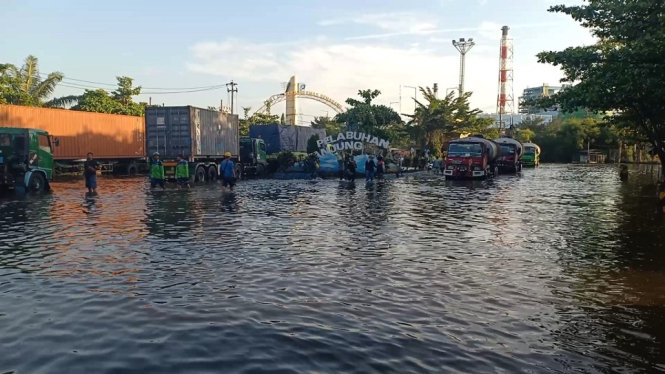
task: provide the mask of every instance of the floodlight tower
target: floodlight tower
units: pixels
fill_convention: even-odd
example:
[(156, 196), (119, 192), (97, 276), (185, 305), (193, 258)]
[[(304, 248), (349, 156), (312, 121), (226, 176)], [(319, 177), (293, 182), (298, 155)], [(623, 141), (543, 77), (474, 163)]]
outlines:
[(455, 48), (459, 51), (460, 55), (460, 69), (459, 86), (458, 95), (461, 97), (464, 92), (465, 66), (465, 59), (466, 53), (470, 51), (475, 44), (472, 37), (465, 41), (465, 38), (461, 38), (458, 40), (453, 40), (452, 43)]
[(497, 112), (499, 115), (499, 124), (501, 135), (505, 135), (506, 127), (503, 120), (503, 114), (514, 114), (514, 102), (513, 79), (514, 74), (513, 67), (513, 40), (508, 38), (509, 26), (502, 26), (502, 35), (500, 43), (500, 56), (499, 79), (499, 85), (497, 99)]

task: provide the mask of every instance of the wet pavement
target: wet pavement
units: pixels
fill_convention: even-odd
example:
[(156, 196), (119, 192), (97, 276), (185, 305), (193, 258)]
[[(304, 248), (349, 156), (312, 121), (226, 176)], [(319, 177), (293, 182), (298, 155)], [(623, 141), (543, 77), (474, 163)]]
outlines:
[(645, 171), (632, 170), (630, 183), (622, 184), (614, 167), (596, 166), (547, 165), (517, 177), (504, 176), (490, 182), (447, 182), (440, 177), (421, 173), (368, 186), (364, 182), (260, 180), (243, 181), (234, 195), (221, 196), (219, 184), (195, 186), (191, 191), (148, 191), (145, 178), (100, 178), (99, 197), (85, 198), (82, 181), (54, 182), (52, 195), (0, 198), (0, 373), (434, 373), (455, 372), (478, 373), (665, 373), (665, 223), (653, 216), (654, 190)]

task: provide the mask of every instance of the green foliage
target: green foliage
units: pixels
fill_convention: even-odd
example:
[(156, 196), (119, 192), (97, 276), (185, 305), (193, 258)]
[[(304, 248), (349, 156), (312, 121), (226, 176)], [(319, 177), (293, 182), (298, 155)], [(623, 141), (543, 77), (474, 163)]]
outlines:
[(307, 153), (310, 154), (318, 151), (319, 149), (317, 142), (318, 141), (320, 140), (318, 134), (314, 134), (308, 139), (307, 146)]
[(239, 128), (240, 136), (249, 136), (249, 127), (253, 125), (260, 125), (279, 124), (280, 120), (279, 116), (270, 114), (260, 113), (256, 113), (249, 115), (250, 110), (251, 112), (251, 107), (243, 107), (244, 119), (240, 120)]
[(626, 1), (622, 0), (589, 0), (585, 5), (573, 6), (558, 5), (550, 8), (550, 12), (567, 14), (590, 30), (600, 40), (595, 45), (580, 47), (570, 47), (562, 51), (541, 52), (538, 56), (539, 62), (561, 67), (564, 74), (562, 82), (574, 84), (551, 97), (537, 103), (542, 107), (556, 105), (568, 113), (583, 108), (593, 113), (615, 113), (606, 120), (619, 127), (634, 132), (636, 137), (642, 137), (650, 142), (660, 157), (661, 162), (665, 163), (665, 87), (665, 70), (663, 66), (662, 55), (665, 50), (665, 30), (664, 24), (665, 3), (661, 0)]
[(375, 105), (371, 102), (380, 95), (380, 90), (359, 90), (358, 93), (362, 100), (358, 100), (350, 98), (345, 101), (350, 106), (345, 112), (338, 114), (335, 118), (335, 122), (340, 123), (339, 131), (345, 128), (351, 131), (358, 131), (372, 134), (385, 139), (394, 144), (395, 143), (406, 142), (403, 122), (399, 114), (392, 109), (384, 105)]
[(118, 83), (118, 87), (116, 91), (109, 93), (103, 89), (91, 90), (85, 90), (82, 95), (74, 95), (62, 97), (51, 100), (47, 105), (51, 107), (66, 107), (70, 106), (71, 110), (137, 116), (143, 116), (148, 103), (143, 102), (137, 103), (132, 100), (132, 96), (140, 94), (141, 87), (132, 88), (133, 79), (126, 77), (116, 77)]
[(60, 83), (65, 76), (59, 72), (54, 72), (49, 74), (43, 79), (39, 71), (39, 66), (38, 59), (31, 55), (24, 60), (24, 64), (19, 68), (11, 64), (0, 64), (0, 103), (31, 106), (43, 106), (46, 100), (54, 91), (58, 83)]
[(530, 142), (535, 135), (535, 133), (533, 130), (526, 128), (528, 129), (521, 130), (517, 130), (517, 132), (514, 138), (519, 141), (523, 143)]
[(442, 99), (437, 98), (432, 89), (420, 87), (420, 91), (426, 102), (416, 101), (416, 108), (413, 115), (407, 115), (410, 119), (407, 125), (412, 138), (417, 141), (417, 145), (422, 148), (429, 148), (432, 154), (437, 157), (440, 155), (443, 144), (450, 138), (465, 133), (481, 134), (489, 138), (498, 137), (498, 129), (492, 127), (494, 121), (489, 118), (481, 118), (477, 116), (482, 112), (478, 109), (469, 109), (469, 102), (470, 93), (466, 93), (457, 98), (452, 92)]
[(558, 118), (549, 124), (544, 124), (540, 121), (523, 121), (517, 130), (516, 139), (523, 142), (530, 141), (539, 145), (542, 151), (541, 158), (542, 162), (571, 162), (581, 149), (585, 149), (589, 146), (593, 148), (607, 149), (613, 147), (611, 136), (611, 127), (593, 118)]
[(315, 117), (313, 121), (311, 121), (311, 127), (317, 129), (322, 129), (326, 131), (326, 135), (336, 137), (340, 132), (344, 131), (343, 124), (338, 123), (332, 118), (325, 116)]
[(285, 172), (289, 167), (294, 165), (296, 161), (297, 161), (295, 156), (292, 152), (288, 151), (277, 153), (276, 160), (278, 164), (278, 170), (281, 172)]

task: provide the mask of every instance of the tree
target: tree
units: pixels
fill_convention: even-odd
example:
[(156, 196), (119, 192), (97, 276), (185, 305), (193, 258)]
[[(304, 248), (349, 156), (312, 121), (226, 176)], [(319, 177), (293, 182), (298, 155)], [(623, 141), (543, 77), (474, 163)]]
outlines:
[(403, 129), (403, 122), (399, 114), (392, 109), (384, 105), (375, 105), (371, 102), (382, 93), (378, 90), (359, 90), (358, 93), (362, 100), (358, 100), (353, 98), (349, 98), (345, 101), (350, 107), (344, 112), (336, 115), (335, 120), (338, 124), (344, 124), (347, 129), (355, 131), (359, 131), (372, 134), (375, 136), (387, 139), (392, 143), (399, 142), (401, 139), (395, 137), (405, 133), (400, 129)]
[(137, 103), (132, 100), (132, 96), (140, 94), (141, 87), (132, 88), (133, 79), (128, 77), (120, 76), (116, 77), (118, 82), (118, 89), (110, 94), (103, 89), (91, 90), (85, 90), (82, 95), (73, 95), (52, 99), (47, 105), (51, 107), (68, 107), (72, 110), (138, 116), (143, 116), (146, 108), (148, 104), (144, 102)]
[(0, 65), (0, 87), (1, 101), (10, 104), (32, 106), (42, 106), (47, 98), (53, 93), (58, 83), (60, 83), (64, 77), (63, 73), (57, 72), (49, 73), (44, 80), (39, 71), (39, 64), (38, 60), (35, 56), (29, 55), (24, 61), (23, 65), (19, 68), (11, 64)]
[(258, 125), (279, 124), (280, 122), (279, 116), (270, 114), (262, 113), (255, 113), (251, 115), (249, 113), (252, 108), (250, 107), (242, 107), (244, 114), (244, 119), (240, 120), (239, 128), (240, 136), (249, 136), (249, 127), (253, 125)]
[(308, 139), (307, 146), (307, 153), (310, 154), (319, 151), (319, 147), (317, 143), (320, 139), (318, 134), (314, 134)]
[(595, 45), (570, 48), (557, 52), (551, 51), (538, 54), (538, 62), (560, 66), (564, 74), (562, 82), (572, 84), (556, 94), (537, 103), (542, 107), (556, 105), (568, 113), (583, 108), (593, 113), (614, 113), (606, 118), (609, 123), (632, 130), (649, 141), (665, 166), (665, 100), (665, 66), (662, 61), (662, 54), (665, 49), (665, 29), (662, 16), (665, 11), (665, 4), (660, 0), (627, 1), (623, 0), (588, 0), (588, 4), (576, 6), (557, 5), (550, 8), (550, 12), (567, 14), (590, 30), (599, 40)]
[(285, 125), (286, 124), (285, 115), (286, 114), (282, 113), (280, 119), (280, 123), (281, 125)]
[(488, 137), (498, 137), (498, 130), (490, 127), (495, 122), (491, 119), (477, 117), (482, 112), (478, 109), (469, 109), (469, 102), (470, 92), (456, 98), (452, 92), (442, 99), (437, 98), (433, 90), (428, 87), (419, 87), (425, 102), (416, 101), (416, 108), (413, 115), (407, 115), (411, 120), (407, 123), (412, 139), (421, 147), (430, 149), (433, 155), (438, 156), (444, 143), (451, 137), (464, 133), (482, 134)]
[(530, 142), (533, 137), (534, 137), (535, 133), (534, 131), (527, 128), (525, 129), (517, 130), (516, 140), (517, 140), (523, 143), (528, 142)]
[(338, 123), (332, 118), (325, 116), (315, 117), (311, 123), (311, 127), (317, 129), (322, 129), (326, 131), (326, 135), (331, 135), (335, 138), (342, 130), (342, 124)]

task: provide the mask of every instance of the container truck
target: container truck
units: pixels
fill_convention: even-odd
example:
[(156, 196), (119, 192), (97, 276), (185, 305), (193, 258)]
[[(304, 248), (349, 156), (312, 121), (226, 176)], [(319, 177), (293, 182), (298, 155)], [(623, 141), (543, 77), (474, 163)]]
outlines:
[(24, 187), (29, 191), (39, 192), (49, 190), (50, 186), (49, 181), (53, 180), (54, 171), (53, 146), (59, 144), (46, 131), (35, 129), (0, 127), (0, 187), (7, 188)]
[(482, 179), (498, 175), (498, 168), (496, 164), (496, 160), (499, 154), (499, 146), (494, 142), (485, 138), (481, 135), (474, 135), (465, 138), (450, 140), (448, 146), (445, 164), (444, 176), (448, 179)]
[(493, 140), (499, 145), (499, 156), (497, 159), (496, 163), (501, 173), (508, 172), (519, 172), (522, 168), (521, 157), (523, 153), (523, 145), (518, 141), (512, 138), (504, 137)]
[(534, 143), (529, 142), (523, 144), (524, 148), (524, 152), (522, 156), (522, 162), (523, 166), (528, 167), (535, 167), (539, 165), (541, 149), (538, 145)]
[(147, 107), (145, 112), (146, 134), (146, 146), (148, 157), (157, 152), (163, 161), (167, 178), (174, 178), (175, 174), (176, 159), (178, 155), (189, 161), (189, 170), (196, 181), (212, 181), (217, 178), (219, 165), (223, 159), (226, 152), (231, 153), (231, 160), (235, 162), (236, 175), (240, 177), (248, 174), (263, 173), (265, 169), (265, 143), (260, 139), (239, 139), (239, 119), (238, 115), (188, 106), (174, 106), (172, 107)]
[(100, 164), (102, 172), (126, 173), (132, 175), (145, 169), (144, 121), (142, 117), (97, 113), (60, 109), (43, 108), (7, 105), (0, 105), (0, 127), (8, 127), (30, 129), (39, 129), (50, 135), (58, 145), (53, 150), (53, 166), (52, 171), (54, 175), (83, 172), (82, 167), (88, 152), (92, 152), (95, 158)]

